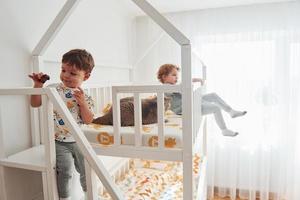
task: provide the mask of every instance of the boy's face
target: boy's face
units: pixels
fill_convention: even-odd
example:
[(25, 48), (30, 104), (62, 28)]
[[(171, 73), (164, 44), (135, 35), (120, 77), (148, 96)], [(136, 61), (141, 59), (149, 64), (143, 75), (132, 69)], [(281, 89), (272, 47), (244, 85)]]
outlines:
[(76, 88), (81, 86), (82, 82), (88, 79), (89, 77), (89, 73), (88, 75), (85, 71), (77, 69), (75, 66), (72, 66), (66, 63), (63, 63), (62, 66), (60, 76), (60, 78), (64, 85), (70, 88)]
[(174, 68), (168, 75), (164, 75), (163, 78), (163, 83), (166, 84), (175, 84), (177, 83), (178, 75), (178, 71)]

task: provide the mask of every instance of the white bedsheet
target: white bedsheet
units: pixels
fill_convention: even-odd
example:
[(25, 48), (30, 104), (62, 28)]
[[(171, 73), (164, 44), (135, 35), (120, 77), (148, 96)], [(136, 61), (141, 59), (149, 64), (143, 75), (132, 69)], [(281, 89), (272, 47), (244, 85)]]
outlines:
[[(168, 114), (164, 117), (167, 121), (164, 128), (165, 142), (165, 146), (169, 148), (178, 148), (182, 146), (182, 121), (181, 116), (176, 115), (172, 114)], [(83, 125), (81, 128), (85, 134), (85, 135), (90, 142), (98, 144), (105, 146), (106, 145), (112, 145), (114, 140), (113, 131), (113, 126), (93, 124)], [(158, 134), (157, 128), (158, 130), (157, 124), (152, 124), (148, 125), (142, 125), (142, 145), (147, 146), (154, 147), (158, 145)], [(120, 131), (121, 139), (121, 143), (127, 145), (134, 145), (135, 138), (134, 131), (134, 126), (130, 127), (121, 127)]]

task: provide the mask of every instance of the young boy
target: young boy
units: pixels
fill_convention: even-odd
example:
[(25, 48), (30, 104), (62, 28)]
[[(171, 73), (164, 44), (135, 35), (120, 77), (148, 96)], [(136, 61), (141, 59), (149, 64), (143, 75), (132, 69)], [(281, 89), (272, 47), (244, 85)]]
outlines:
[[(224, 136), (235, 136), (239, 133), (228, 129), (227, 128), (224, 121), (221, 110), (222, 109), (231, 115), (232, 119), (233, 118), (245, 115), (248, 112), (244, 111), (238, 111), (234, 110), (220, 98), (217, 94), (213, 93), (209, 93), (202, 96), (202, 102), (201, 106), (203, 115), (214, 114), (215, 119), (217, 124), (221, 130)], [(171, 64), (163, 64), (159, 69), (157, 73), (157, 77), (160, 82), (164, 84), (172, 84), (172, 85), (177, 83), (179, 67), (175, 65)], [(175, 114), (181, 115), (182, 111), (182, 102), (180, 93), (166, 93), (165, 95), (171, 98), (171, 109)], [(194, 78), (192, 82), (204, 82), (200, 79)]]
[[(80, 87), (83, 81), (87, 80), (89, 78), (94, 66), (94, 61), (92, 55), (84, 49), (73, 49), (63, 55), (62, 60), (62, 64), (60, 76), (61, 83), (52, 84), (47, 87), (55, 87), (71, 113), (75, 120), (79, 124), (88, 124), (92, 122), (93, 116), (92, 108), (93, 104), (91, 98), (84, 94), (83, 90)], [(80, 181), (83, 191), (87, 190), (86, 185), (84, 163), (84, 159), (74, 139), (59, 114), (54, 110), (55, 139), (56, 153), (57, 186), (60, 200), (70, 200), (70, 192), (73, 164), (74, 163), (76, 169), (80, 175)], [(42, 88), (44, 84), (44, 80), (45, 74), (41, 73), (32, 73), (29, 77), (34, 81), (34, 88)], [(31, 106), (38, 107), (42, 104), (41, 95), (31, 95)]]

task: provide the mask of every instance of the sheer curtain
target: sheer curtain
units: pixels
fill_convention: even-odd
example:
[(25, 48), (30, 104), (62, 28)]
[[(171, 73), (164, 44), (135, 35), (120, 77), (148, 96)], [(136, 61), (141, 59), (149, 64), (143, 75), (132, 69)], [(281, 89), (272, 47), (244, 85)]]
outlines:
[[(191, 39), (194, 50), (200, 56), (207, 66), (207, 91), (217, 93), (235, 109), (249, 111), (244, 117), (232, 119), (223, 112), (228, 128), (240, 132), (239, 136), (232, 138), (222, 136), (212, 117), (209, 117), (208, 170), (209, 198), (215, 195), (222, 196), (229, 196), (233, 199), (239, 198), (255, 200), (258, 196), (261, 200), (274, 199), (299, 200), (300, 196), (299, 186), (300, 182), (300, 140), (299, 133), (300, 103), (300, 25), (298, 21), (300, 8), (299, 2), (270, 4), (219, 9), (213, 9), (168, 15), (169, 19), (177, 25)], [(161, 63), (180, 63), (179, 49), (168, 36), (164, 36), (136, 67), (135, 81), (144, 80), (148, 78), (141, 75), (143, 66), (149, 66), (149, 72), (154, 76), (148, 80), (154, 82), (156, 69)], [(137, 45), (139, 52), (143, 52), (148, 43), (155, 40), (159, 34), (159, 28), (144, 18), (137, 20)], [(152, 32), (141, 32), (146, 28)]]
[[(300, 197), (293, 188), (297, 186), (297, 163), (300, 159), (298, 148), (299, 144), (299, 126), (297, 122), (300, 112), (299, 106), (300, 94), (298, 80), (300, 80), (299, 66), (300, 62), (299, 37), (296, 32), (273, 32), (237, 33), (214, 36), (214, 42), (201, 45), (199, 49), (208, 67), (208, 91), (215, 91), (236, 109), (247, 110), (247, 116), (235, 119), (225, 118), (229, 128), (240, 132), (240, 136), (233, 138), (220, 137), (220, 132), (216, 127), (213, 120), (209, 120), (210, 139), (209, 143), (209, 181), (211, 185), (209, 192), (210, 196), (216, 193), (220, 196), (231, 196), (234, 200), (236, 196), (255, 200), (257, 193), (261, 199), (299, 199)], [(197, 39), (208, 41), (207, 37)]]

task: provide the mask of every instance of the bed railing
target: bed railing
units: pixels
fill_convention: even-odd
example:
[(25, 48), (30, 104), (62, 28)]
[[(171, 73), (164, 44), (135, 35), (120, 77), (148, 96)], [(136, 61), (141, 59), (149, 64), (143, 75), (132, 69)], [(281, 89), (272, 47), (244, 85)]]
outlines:
[[(141, 101), (141, 93), (157, 93), (157, 105), (158, 127), (158, 149), (164, 149), (164, 92), (180, 92), (180, 87), (176, 86), (150, 86), (116, 86), (112, 87), (112, 97), (113, 107), (119, 108), (119, 93), (134, 93), (134, 102), (135, 110), (134, 108), (135, 130), (135, 146), (140, 148), (142, 141), (141, 133), (142, 125), (142, 121), (141, 114), (142, 116)], [(120, 126), (121, 122), (120, 117), (120, 109), (113, 109), (114, 123), (113, 122), (114, 131), (114, 135), (115, 141), (114, 145), (118, 146), (121, 145), (120, 140)]]
[[(5, 166), (29, 169), (43, 172), (43, 184), (45, 185), (44, 190), (44, 199), (57, 199), (55, 179), (55, 153), (53, 116), (53, 107), (58, 111), (66, 124), (71, 131), (74, 138), (85, 159), (88, 191), (88, 199), (96, 199), (96, 191), (92, 191), (95, 189), (93, 173), (97, 175), (106, 189), (113, 199), (123, 199), (122, 193), (112, 179), (90, 144), (77, 124), (59, 95), (57, 91), (53, 88), (44, 88), (40, 89), (26, 88), (18, 88), (16, 89), (0, 89), (0, 95), (42, 95), (43, 101), (43, 106), (46, 108), (44, 124), (45, 131), (44, 140), (44, 148), (32, 148), (30, 149), (32, 153), (26, 153), (28, 150), (7, 158), (0, 158), (0, 164)], [(38, 161), (36, 159), (32, 160), (32, 157), (36, 154), (40, 160), (42, 159), (41, 163), (34, 164)], [(28, 160), (25, 156), (29, 156)]]
[[(97, 152), (100, 147), (99, 153), (106, 155), (112, 155), (117, 156), (118, 152), (123, 152), (122, 156), (132, 157), (136, 157), (140, 156), (144, 153), (148, 155), (150, 160), (152, 153), (161, 156), (157, 159), (181, 161), (182, 156), (178, 156), (178, 153), (182, 153), (182, 148), (172, 149), (164, 147), (164, 125), (165, 127), (164, 118), (164, 93), (169, 92), (181, 92), (181, 89), (179, 85), (152, 85), (136, 86), (133, 85), (129, 86), (112, 86), (110, 95), (111, 99), (107, 99), (106, 103), (112, 104), (114, 108), (119, 108), (119, 102), (122, 97), (133, 96), (136, 109), (135, 110), (135, 125), (134, 129), (135, 137), (134, 145), (123, 145), (121, 141), (120, 130), (120, 109), (113, 109), (114, 121), (114, 128), (113, 135), (114, 133), (113, 146), (106, 146), (105, 148), (95, 145)], [(157, 95), (157, 102), (158, 108), (157, 112), (158, 120), (158, 143), (157, 147), (150, 147), (142, 146), (141, 137), (142, 120), (141, 119), (141, 98), (146, 98), (153, 95)], [(188, 133), (193, 135), (193, 142), (195, 143), (200, 138), (203, 143), (203, 137), (200, 126), (203, 126), (201, 114), (201, 94), (204, 88), (199, 85), (194, 88), (193, 98), (194, 96), (193, 105), (193, 113), (188, 115), (193, 115), (193, 133)], [(108, 90), (100, 86), (96, 87), (95, 86), (88, 88), (89, 94), (91, 94), (96, 104), (100, 104), (101, 99), (97, 99), (97, 96), (93, 95), (94, 93), (98, 93), (104, 90)], [(203, 149), (203, 144), (199, 146)]]
[[(113, 149), (124, 149), (122, 155), (129, 155), (130, 149), (137, 153), (131, 152), (134, 157), (148, 158), (153, 159), (154, 158), (160, 160), (166, 159), (167, 160), (175, 160), (183, 162), (183, 174), (190, 172), (192, 169), (193, 155), (190, 156), (184, 153), (189, 152), (201, 151), (203, 158), (203, 163), (201, 166), (202, 173), (200, 178), (198, 179), (198, 183), (193, 183), (193, 177), (188, 178), (184, 176), (184, 188), (193, 187), (196, 191), (196, 199), (204, 199), (206, 196), (206, 174), (206, 156), (205, 158), (206, 150), (206, 126), (205, 122), (202, 118), (201, 109), (201, 96), (204, 88), (197, 84), (193, 89), (192, 104), (193, 109), (191, 113), (183, 113), (182, 120), (186, 117), (193, 120), (193, 124), (192, 133), (186, 130), (190, 130), (183, 122), (182, 127), (182, 134), (183, 140), (188, 134), (192, 135), (192, 142), (189, 142), (193, 145), (188, 146), (183, 144), (182, 148), (170, 149), (165, 147), (164, 118), (164, 93), (169, 92), (176, 92), (183, 93), (182, 85), (152, 85), (150, 86), (112, 86), (112, 106), (115, 108), (119, 108), (119, 99), (118, 94), (125, 93), (132, 93), (134, 97), (135, 135), (135, 145), (132, 147), (126, 147), (121, 144), (120, 129), (121, 120), (120, 119), (120, 109), (113, 109), (114, 144)], [(141, 106), (141, 95), (144, 93), (157, 93), (158, 141), (158, 146), (149, 148), (141, 146), (141, 128), (142, 124), (141, 115), (142, 111)], [(191, 194), (188, 199), (195, 198)], [(106, 147), (102, 148), (105, 152)]]

